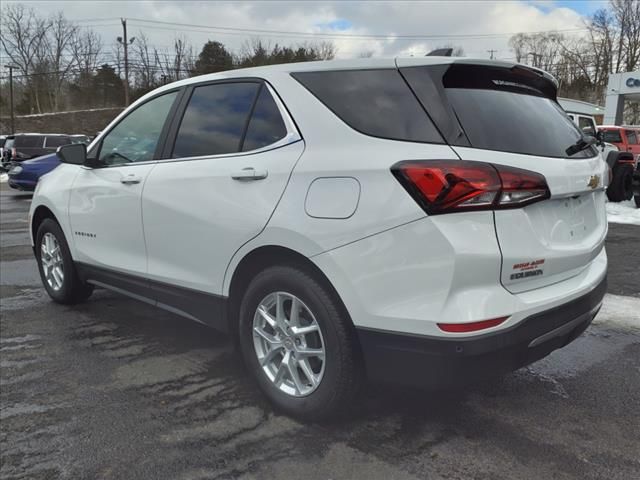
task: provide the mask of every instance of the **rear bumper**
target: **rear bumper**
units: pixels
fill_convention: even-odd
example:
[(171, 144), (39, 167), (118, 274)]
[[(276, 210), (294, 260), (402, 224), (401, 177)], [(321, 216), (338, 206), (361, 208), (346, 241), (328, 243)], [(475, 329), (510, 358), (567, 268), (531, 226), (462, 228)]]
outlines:
[(470, 383), (476, 380), (515, 370), (543, 358), (553, 351), (566, 345), (579, 336), (589, 325), (599, 310), (607, 288), (606, 276), (590, 292), (562, 305), (531, 315), (510, 328), (481, 336), (448, 338), (409, 335), (362, 328), (357, 330), (369, 378), (374, 381), (430, 388), (449, 388)]

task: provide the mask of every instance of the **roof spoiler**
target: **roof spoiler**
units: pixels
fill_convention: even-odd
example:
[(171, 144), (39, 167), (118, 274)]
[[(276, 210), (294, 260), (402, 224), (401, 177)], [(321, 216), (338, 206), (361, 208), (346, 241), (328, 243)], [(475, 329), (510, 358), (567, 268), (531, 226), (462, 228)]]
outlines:
[(451, 57), (453, 52), (453, 48), (441, 48), (432, 51), (425, 55), (426, 56), (436, 56)]

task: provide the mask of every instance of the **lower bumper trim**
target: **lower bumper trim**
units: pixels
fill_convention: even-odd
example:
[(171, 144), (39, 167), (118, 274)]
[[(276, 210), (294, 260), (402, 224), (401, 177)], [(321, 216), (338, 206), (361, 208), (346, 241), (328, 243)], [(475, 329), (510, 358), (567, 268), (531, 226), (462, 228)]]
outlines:
[(430, 388), (442, 388), (455, 387), (514, 370), (543, 358), (556, 349), (561, 348), (574, 340), (588, 327), (598, 312), (607, 288), (606, 276), (591, 292), (557, 307), (530, 316), (511, 328), (479, 336), (452, 338), (418, 336), (361, 328), (357, 330), (369, 378), (374, 381)]

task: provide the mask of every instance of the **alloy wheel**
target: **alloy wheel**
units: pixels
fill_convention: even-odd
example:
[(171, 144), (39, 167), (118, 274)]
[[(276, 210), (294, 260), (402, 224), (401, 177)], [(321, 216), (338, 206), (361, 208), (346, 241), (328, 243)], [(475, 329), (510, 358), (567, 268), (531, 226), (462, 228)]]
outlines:
[(64, 280), (64, 275), (63, 260), (60, 245), (55, 236), (47, 231), (42, 238), (41, 245), (41, 263), (45, 279), (52, 290), (58, 291), (62, 288)]
[(317, 389), (324, 374), (326, 357), (324, 341), (320, 327), (309, 307), (299, 298), (287, 292), (275, 292), (266, 296), (259, 304), (254, 315), (253, 324), (253, 340), (255, 351), (260, 367), (269, 380), (282, 392), (291, 396), (300, 397), (308, 395)]

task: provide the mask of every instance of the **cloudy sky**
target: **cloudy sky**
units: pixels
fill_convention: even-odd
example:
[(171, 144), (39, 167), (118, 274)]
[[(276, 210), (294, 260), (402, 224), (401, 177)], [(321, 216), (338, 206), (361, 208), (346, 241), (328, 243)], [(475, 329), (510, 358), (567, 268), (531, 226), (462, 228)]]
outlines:
[(512, 33), (554, 30), (562, 31), (567, 35), (583, 34), (585, 16), (608, 4), (605, 0), (579, 1), (530, 0), (510, 1), (340, 1), (329, 2), (307, 1), (226, 1), (217, 2), (171, 1), (44, 1), (22, 2), (45, 14), (62, 10), (68, 18), (99, 32), (107, 49), (121, 32), (119, 17), (127, 18), (130, 37), (144, 32), (152, 46), (169, 48), (175, 36), (186, 36), (198, 51), (208, 39), (220, 41), (236, 52), (247, 39), (258, 37), (268, 42), (288, 45), (329, 39), (337, 46), (337, 58), (352, 58), (369, 51), (377, 56), (423, 55), (434, 48), (449, 44), (463, 47), (467, 56), (488, 57), (490, 49), (496, 50), (496, 58), (514, 58), (508, 47), (508, 38)]

